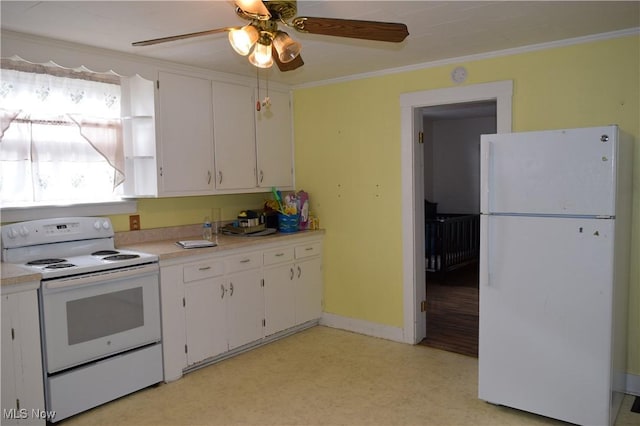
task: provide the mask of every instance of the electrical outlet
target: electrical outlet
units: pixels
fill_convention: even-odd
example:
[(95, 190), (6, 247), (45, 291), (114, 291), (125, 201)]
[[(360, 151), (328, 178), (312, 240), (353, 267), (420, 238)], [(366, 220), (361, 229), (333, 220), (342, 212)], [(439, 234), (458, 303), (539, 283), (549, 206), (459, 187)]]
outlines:
[(129, 218), (130, 226), (130, 230), (132, 231), (136, 230), (140, 230), (140, 216), (138, 215), (131, 215)]

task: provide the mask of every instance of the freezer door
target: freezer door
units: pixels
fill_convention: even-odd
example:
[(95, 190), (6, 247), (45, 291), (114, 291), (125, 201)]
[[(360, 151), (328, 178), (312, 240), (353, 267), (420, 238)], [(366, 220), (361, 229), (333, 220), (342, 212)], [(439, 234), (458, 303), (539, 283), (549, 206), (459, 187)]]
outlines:
[(611, 397), (611, 369), (613, 246), (614, 220), (596, 219), (543, 218), (514, 216), (482, 216), (482, 241), (484, 254), (481, 260), (479, 346), (479, 399), (578, 424), (609, 424)]
[(561, 215), (615, 216), (616, 168), (617, 163), (618, 141), (618, 126), (489, 135), (481, 135), (481, 212), (486, 213), (515, 213)]

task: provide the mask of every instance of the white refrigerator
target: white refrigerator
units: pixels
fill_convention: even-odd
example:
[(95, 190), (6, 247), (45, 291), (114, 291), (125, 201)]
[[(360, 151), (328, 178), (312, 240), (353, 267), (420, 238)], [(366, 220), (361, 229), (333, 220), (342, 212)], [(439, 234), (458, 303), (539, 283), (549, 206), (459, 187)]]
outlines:
[(614, 126), (490, 135), (481, 135), (481, 220), (479, 336), (479, 399), (573, 423), (587, 425), (605, 425), (614, 423), (626, 385), (626, 332), (631, 222), (631, 177), (632, 139)]

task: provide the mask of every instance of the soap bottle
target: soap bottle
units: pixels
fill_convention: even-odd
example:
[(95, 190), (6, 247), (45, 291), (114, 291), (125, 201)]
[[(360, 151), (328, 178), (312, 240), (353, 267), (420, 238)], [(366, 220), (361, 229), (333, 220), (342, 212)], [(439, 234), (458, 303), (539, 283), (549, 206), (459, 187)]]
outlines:
[(209, 216), (205, 216), (203, 223), (202, 238), (209, 241), (212, 239), (212, 225), (211, 220)]

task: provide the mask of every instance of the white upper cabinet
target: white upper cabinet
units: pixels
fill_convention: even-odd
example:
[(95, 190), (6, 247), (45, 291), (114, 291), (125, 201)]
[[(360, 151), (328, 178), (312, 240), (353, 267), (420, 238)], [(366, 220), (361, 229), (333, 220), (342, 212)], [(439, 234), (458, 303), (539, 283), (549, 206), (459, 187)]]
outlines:
[(271, 107), (263, 107), (255, 114), (258, 187), (269, 188), (273, 186), (284, 189), (293, 187), (293, 150), (290, 100), (289, 93), (269, 91), (271, 102)]
[(250, 87), (228, 83), (213, 82), (214, 123), (216, 168), (216, 190), (224, 192), (245, 192), (268, 189), (274, 186), (283, 189), (293, 189), (293, 166), (291, 113), (288, 93), (269, 91), (271, 105), (263, 105), (257, 112), (256, 101), (262, 102)]
[(271, 105), (262, 106), (260, 111), (256, 110), (257, 93), (252, 86), (235, 83), (216, 81), (203, 77), (165, 72), (159, 72), (155, 96), (157, 107), (153, 107), (154, 91), (153, 82), (136, 77), (126, 83), (127, 100), (123, 123), (126, 166), (125, 195), (135, 197), (168, 197), (260, 192), (267, 191), (273, 186), (286, 190), (293, 189), (293, 160), (291, 111), (288, 93), (269, 90)]
[(256, 187), (256, 161), (254, 115), (255, 105), (253, 98), (253, 89), (250, 87), (213, 81), (213, 111), (216, 177), (215, 188), (220, 190), (241, 189), (250, 189)]
[(214, 186), (213, 130), (211, 80), (163, 72), (159, 72), (159, 121), (158, 119), (161, 158), (159, 178), (160, 182), (161, 195), (168, 196), (199, 195), (211, 194)]

